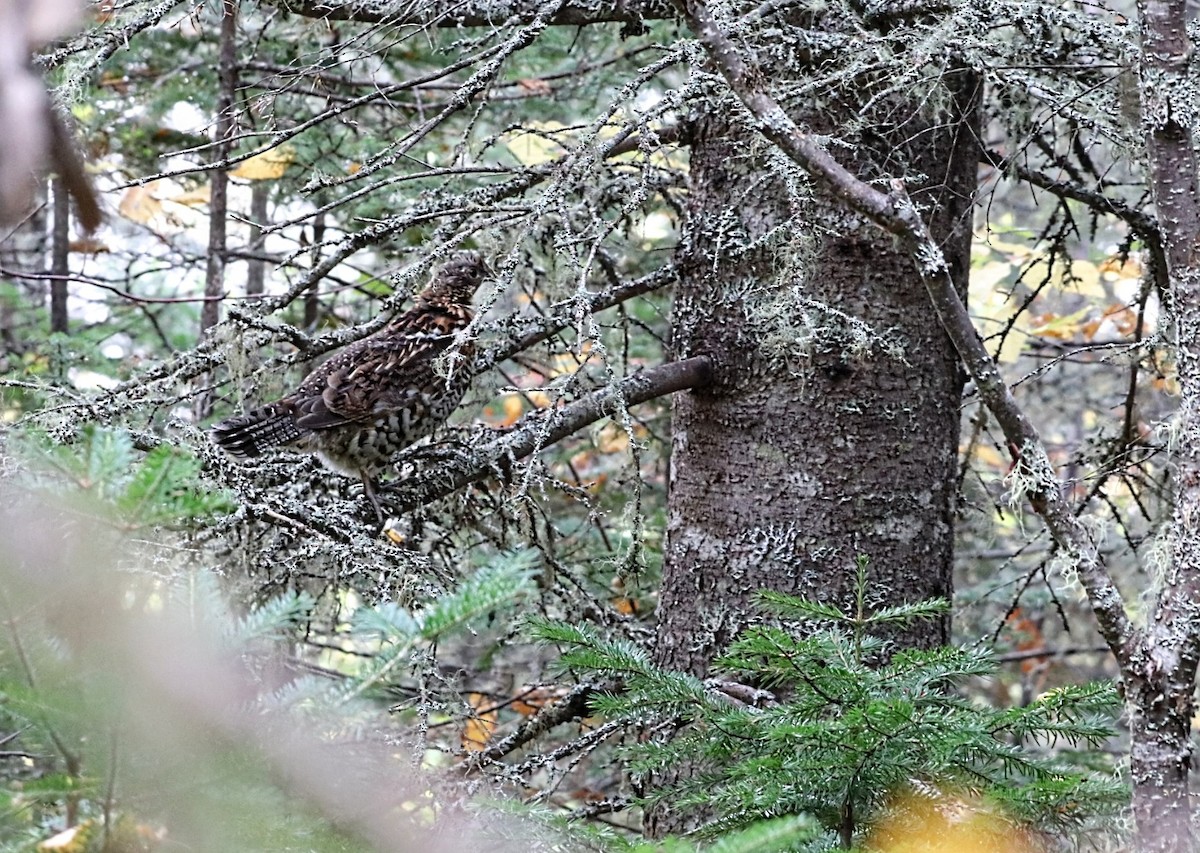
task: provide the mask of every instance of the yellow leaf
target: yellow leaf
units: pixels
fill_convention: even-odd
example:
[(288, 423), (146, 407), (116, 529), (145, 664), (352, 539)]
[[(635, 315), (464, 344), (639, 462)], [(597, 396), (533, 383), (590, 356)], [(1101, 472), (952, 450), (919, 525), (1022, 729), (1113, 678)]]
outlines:
[(629, 445), (629, 435), (622, 427), (609, 420), (597, 433), (594, 440), (596, 448), (603, 453), (615, 453), (625, 451)]
[(524, 405), (521, 397), (517, 394), (505, 394), (498, 402), (486, 406), (484, 412), (484, 419), (490, 426), (503, 428), (510, 426), (518, 420), (524, 411)]
[(1039, 314), (1031, 318), (1031, 326), (1029, 333), (1040, 337), (1067, 340), (1073, 339), (1079, 335), (1084, 327), (1084, 321), (1090, 312), (1090, 308), (1085, 308), (1068, 315), (1056, 315), (1052, 313)]
[(67, 829), (39, 843), (36, 849), (41, 853), (85, 853), (95, 821), (89, 819), (78, 825)]
[(1127, 280), (1137, 280), (1141, 278), (1142, 272), (1142, 267), (1139, 261), (1133, 257), (1126, 258), (1122, 263), (1120, 258), (1114, 256), (1105, 260), (1099, 267), (1102, 276), (1108, 281)]
[(1176, 377), (1173, 373), (1170, 375), (1159, 376), (1152, 380), (1151, 385), (1154, 389), (1162, 392), (1170, 396), (1178, 396), (1179, 392), (1179, 385)]
[(497, 727), (498, 715), (497, 710), (483, 711), (480, 710), (492, 704), (490, 698), (480, 693), (471, 693), (468, 698), (468, 702), (474, 713), (465, 723), (461, 739), (463, 749), (468, 752), (482, 751)]
[(976, 444), (974, 451), (974, 458), (976, 463), (995, 471), (1006, 472), (1012, 465), (1011, 461), (991, 444)]
[(241, 163), (230, 172), (231, 176), (251, 181), (268, 180), (275, 180), (281, 178), (296, 158), (295, 146), (284, 144), (251, 157)]
[(1024, 350), (1026, 335), (1014, 327), (1005, 337), (995, 359), (1003, 364), (1011, 364), (1017, 362)]
[(1108, 300), (1108, 290), (1102, 280), (1100, 268), (1093, 262), (1085, 260), (1075, 260), (1071, 262), (1069, 279), (1065, 275), (1065, 266), (1059, 280), (1063, 286), (1080, 294), (1098, 300)]
[(155, 181), (145, 185), (130, 187), (124, 194), (118, 206), (118, 212), (124, 217), (132, 221), (145, 225), (162, 215), (163, 211), (162, 204), (157, 195), (157, 191), (161, 182)]
[(185, 206), (194, 207), (207, 205), (211, 199), (211, 184), (206, 183), (193, 189), (168, 198), (168, 201)]

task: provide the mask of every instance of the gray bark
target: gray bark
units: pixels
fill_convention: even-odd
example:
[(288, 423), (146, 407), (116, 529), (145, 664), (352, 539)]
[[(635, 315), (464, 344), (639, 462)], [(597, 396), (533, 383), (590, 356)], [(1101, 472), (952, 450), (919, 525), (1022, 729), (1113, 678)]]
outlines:
[[(778, 175), (771, 177), (767, 158), (749, 158), (756, 132), (721, 119), (713, 112), (694, 122), (688, 240), (682, 248), (673, 330), (679, 357), (709, 354), (717, 372), (713, 390), (680, 395), (675, 400), (669, 514), (657, 656), (667, 666), (704, 674), (710, 661), (751, 618), (753, 593), (768, 588), (839, 603), (848, 602), (856, 557), (868, 557), (873, 596), (888, 603), (949, 596), (961, 379), (953, 346), (932, 316), (926, 291), (908, 253), (829, 193), (821, 193), (804, 214), (813, 218), (787, 242), (766, 238), (796, 214)], [(928, 227), (944, 252), (960, 293), (966, 290), (975, 153), (961, 130), (974, 121), (974, 83), (965, 74), (955, 116), (942, 115), (940, 129), (918, 135), (911, 126), (882, 145), (894, 174), (937, 175), (930, 186), (913, 190), (914, 201), (934, 206)], [(810, 328), (807, 340), (769, 341), (757, 303), (789, 299), (796, 326)], [(896, 640), (905, 645), (928, 646), (946, 642), (948, 623), (914, 625)], [(857, 320), (874, 330), (864, 341)]]
[[(216, 168), (211, 173), (211, 188), (205, 295), (200, 322), (200, 338), (220, 320), (221, 298), (224, 294), (225, 269), (227, 258), (227, 200), (228, 174), (224, 168)], [(218, 163), (228, 158), (232, 146), (231, 139), (234, 127), (234, 101), (237, 82), (236, 48), (237, 0), (222, 0), (222, 8), (218, 68), (218, 92), (214, 158)]]
[(1189, 113), (1194, 110), (1188, 71), (1192, 48), (1187, 32), (1185, 0), (1147, 0), (1139, 4), (1141, 31), (1141, 112), (1150, 158), (1150, 177), (1158, 222), (1163, 232), (1175, 327), (1180, 403), (1172, 463), (1176, 501), (1172, 526), (1172, 560), (1145, 628), (1125, 648), (1117, 650), (1126, 692), (1131, 736), (1131, 770), (1137, 849), (1144, 851), (1193, 850), (1189, 781), (1192, 750), (1191, 735), (1197, 662), (1200, 657), (1200, 260), (1195, 253), (1200, 231), (1200, 194), (1197, 189), (1197, 165)]
[(257, 296), (264, 292), (266, 267), (266, 262), (263, 255), (264, 249), (263, 227), (267, 224), (269, 198), (271, 183), (267, 181), (257, 181), (252, 185), (251, 204), (249, 218), (249, 239), (248, 248), (251, 256), (248, 261), (246, 285), (246, 295)]

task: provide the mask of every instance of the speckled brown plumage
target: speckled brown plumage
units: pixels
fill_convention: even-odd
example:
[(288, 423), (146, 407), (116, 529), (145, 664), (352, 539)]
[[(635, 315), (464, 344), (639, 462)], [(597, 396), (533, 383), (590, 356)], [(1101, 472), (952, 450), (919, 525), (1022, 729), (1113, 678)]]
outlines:
[(471, 298), (489, 270), (478, 252), (459, 252), (439, 269), (428, 286), (416, 298), (414, 306), (374, 334), (339, 351), (310, 373), (293, 393), (245, 414), (221, 421), (211, 428), (212, 440), (235, 458), (248, 460), (281, 445), (316, 454), (331, 469), (362, 478), (368, 497), (382, 519), (382, 513), (371, 482), (399, 451), (430, 434), (450, 416), (467, 389), (474, 349), (470, 341), (459, 344), (449, 375), (439, 375), (434, 362), (454, 345), (454, 338), (472, 319)]

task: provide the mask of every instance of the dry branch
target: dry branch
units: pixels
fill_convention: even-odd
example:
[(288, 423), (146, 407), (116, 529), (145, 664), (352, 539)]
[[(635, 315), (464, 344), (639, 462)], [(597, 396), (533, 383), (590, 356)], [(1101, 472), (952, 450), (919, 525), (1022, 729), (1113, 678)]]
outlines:
[(512, 733), (470, 757), (470, 761), (464, 764), (464, 769), (472, 770), (477, 769), (484, 763), (497, 761), (562, 723), (588, 716), (590, 702), (593, 696), (611, 688), (592, 682), (586, 682), (576, 685), (561, 699), (540, 709), (536, 714), (526, 720)]
[(475, 370), (481, 372), (506, 359), (547, 340), (587, 316), (622, 303), (628, 299), (654, 291), (676, 280), (677, 273), (674, 265), (667, 265), (644, 276), (583, 298), (575, 297), (552, 305), (543, 316), (524, 321), (510, 332), (507, 340), (490, 348), (479, 359)]

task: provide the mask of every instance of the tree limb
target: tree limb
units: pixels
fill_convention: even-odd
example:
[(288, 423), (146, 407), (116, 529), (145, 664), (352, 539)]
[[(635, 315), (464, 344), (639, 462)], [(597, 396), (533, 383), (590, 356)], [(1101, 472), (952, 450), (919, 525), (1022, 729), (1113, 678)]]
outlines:
[(153, 6), (142, 10), (131, 19), (118, 21), (114, 26), (98, 29), (89, 29), (69, 41), (66, 45), (33, 57), (45, 69), (54, 69), (70, 57), (86, 52), (92, 52), (73, 73), (79, 79), (85, 79), (119, 50), (128, 46), (132, 37), (143, 31), (160, 23), (169, 12), (180, 4), (181, 0), (164, 0)]
[(1037, 429), (1015, 401), (996, 364), (979, 337), (954, 284), (944, 258), (900, 181), (894, 180), (887, 195), (857, 178), (792, 121), (779, 103), (766, 91), (760, 70), (747, 64), (717, 18), (702, 0), (676, 0), (692, 30), (730, 88), (752, 116), (760, 132), (843, 203), (871, 219), (877, 226), (896, 236), (911, 255), (941, 323), (1015, 454), (1016, 472), (1024, 482), (1029, 501), (1061, 548), (1073, 559), (1079, 577), (1086, 590), (1106, 643), (1117, 653), (1133, 633), (1120, 593), (1107, 571), (1094, 541), (1072, 511)]
[[(492, 2), (460, 3), (453, 0), (440, 0), (402, 5), (386, 0), (269, 0), (269, 4), (301, 16), (322, 19), (398, 25), (458, 27), (492, 26), (512, 20), (528, 23), (538, 16), (538, 4), (529, 0), (496, 0)], [(549, 24), (577, 26), (608, 22), (622, 22), (635, 24), (641, 21), (671, 17), (673, 13), (667, 0), (632, 0), (613, 2), (609, 0), (569, 0), (549, 20)]]
[(386, 484), (381, 490), (381, 498), (392, 512), (404, 513), (448, 495), (470, 484), (495, 474), (503, 475), (517, 460), (530, 455), (605, 417), (613, 415), (631, 406), (679, 391), (705, 385), (711, 380), (712, 366), (708, 356), (699, 356), (652, 367), (625, 378), (616, 384), (598, 390), (559, 408), (535, 411), (526, 416), (507, 432), (473, 452), (464, 452), (396, 482)]
[(669, 264), (644, 276), (584, 297), (576, 296), (552, 305), (544, 316), (522, 321), (522, 325), (509, 331), (508, 338), (482, 354), (476, 364), (475, 371), (480, 374), (497, 363), (544, 341), (586, 316), (616, 305), (636, 296), (656, 290), (676, 280), (677, 274), (674, 265)]
[(1167, 262), (1161, 229), (1155, 216), (1138, 208), (1131, 207), (1099, 191), (1086, 188), (1071, 182), (1056, 179), (1044, 173), (1021, 165), (1015, 157), (1005, 157), (995, 151), (983, 150), (982, 160), (1002, 172), (1012, 171), (1018, 178), (1061, 198), (1079, 201), (1098, 213), (1115, 216), (1127, 224), (1145, 243), (1152, 259), (1156, 285), (1165, 302), (1169, 297), (1169, 285), (1167, 271)]
[(537, 713), (523, 722), (515, 731), (480, 752), (472, 754), (463, 766), (469, 771), (478, 769), (484, 762), (497, 761), (539, 736), (562, 723), (589, 715), (589, 702), (593, 696), (610, 688), (593, 682), (585, 682), (575, 686), (561, 699), (540, 709)]

